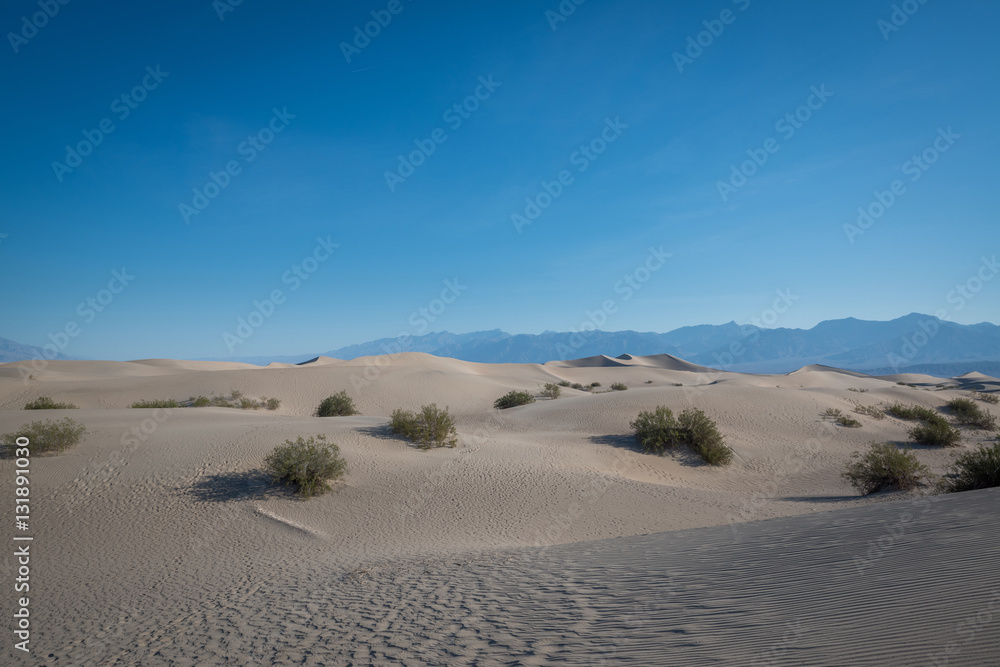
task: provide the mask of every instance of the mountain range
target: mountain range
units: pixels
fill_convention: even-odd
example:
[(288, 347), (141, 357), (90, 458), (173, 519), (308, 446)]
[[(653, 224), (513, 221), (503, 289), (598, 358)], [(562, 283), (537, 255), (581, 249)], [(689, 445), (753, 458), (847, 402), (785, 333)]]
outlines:
[[(988, 323), (964, 325), (941, 320), (933, 316), (914, 313), (889, 321), (869, 321), (850, 318), (824, 321), (809, 329), (766, 329), (733, 323), (689, 326), (662, 333), (626, 331), (546, 332), (539, 334), (510, 334), (498, 329), (461, 334), (436, 332), (404, 339), (386, 338), (318, 353), (284, 356), (243, 357), (222, 359), (263, 365), (272, 362), (299, 363), (320, 355), (344, 359), (401, 352), (421, 352), (468, 361), (487, 363), (535, 363), (600, 355), (616, 356), (623, 353), (637, 355), (670, 354), (697, 364), (731, 371), (761, 373), (786, 373), (808, 364), (822, 364), (844, 369), (878, 373), (952, 371), (949, 376), (973, 370), (989, 374), (1000, 372), (1000, 326)], [(0, 361), (12, 361), (40, 356), (40, 350), (0, 338)]]

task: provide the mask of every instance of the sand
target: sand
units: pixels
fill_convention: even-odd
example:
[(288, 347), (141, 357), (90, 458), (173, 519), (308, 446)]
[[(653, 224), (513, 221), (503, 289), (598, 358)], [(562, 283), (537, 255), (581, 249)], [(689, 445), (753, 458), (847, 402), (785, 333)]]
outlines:
[[(151, 360), (132, 362), (54, 361), (24, 384), (14, 364), (0, 365), (0, 434), (36, 419), (71, 416), (89, 429), (81, 445), (59, 456), (36, 458), (32, 465), (32, 648), (35, 665), (356, 664), (758, 664), (934, 664), (926, 656), (956, 640), (961, 645), (947, 664), (980, 664), (1000, 648), (996, 626), (956, 635), (956, 624), (988, 607), (1000, 548), (993, 491), (943, 497), (895, 493), (860, 498), (839, 476), (852, 452), (874, 441), (906, 442), (908, 422), (855, 415), (864, 427), (846, 430), (821, 418), (822, 411), (898, 400), (936, 407), (972, 389), (1000, 390), (1000, 381), (975, 374), (949, 380), (875, 378), (814, 365), (787, 375), (743, 375), (706, 369), (666, 355), (603, 357), (544, 364), (477, 364), (412, 353), (347, 361), (322, 358), (297, 366)], [(713, 417), (736, 454), (734, 465), (719, 470), (684, 455), (657, 457), (638, 452), (628, 424), (638, 412), (662, 404), (677, 410), (697, 406)], [(305, 502), (270, 484), (259, 470), (264, 457), (285, 439), (320, 434), (339, 444), (350, 469), (333, 493)], [(392, 409), (447, 405), (458, 422), (459, 447), (425, 452), (392, 436), (385, 427)], [(217, 408), (129, 409), (135, 400), (229, 394), (234, 388), (253, 398), (280, 397), (276, 412)], [(533, 391), (560, 380), (585, 384), (624, 382), (629, 391), (593, 393), (565, 388), (562, 397), (500, 412), (492, 401), (512, 389)], [(311, 416), (321, 399), (343, 389), (353, 397), (361, 416), (322, 419)], [(865, 568), (855, 562), (907, 511), (918, 518)], [(942, 473), (954, 455), (988, 439), (984, 433), (968, 432), (961, 450), (920, 449), (917, 454), (936, 472)], [(43, 395), (80, 405), (79, 411), (22, 411), (23, 403)], [(13, 498), (13, 462), (3, 460), (0, 493)], [(0, 651), (4, 665), (22, 657), (9, 640)], [(0, 557), (0, 570), (13, 573), (14, 558)]]

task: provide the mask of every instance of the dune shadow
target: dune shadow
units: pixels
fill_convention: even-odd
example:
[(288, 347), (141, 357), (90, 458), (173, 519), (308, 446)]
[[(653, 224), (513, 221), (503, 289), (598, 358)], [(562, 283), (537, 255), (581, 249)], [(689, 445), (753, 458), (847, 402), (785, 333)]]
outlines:
[(221, 473), (201, 477), (185, 490), (187, 494), (202, 502), (215, 502), (219, 503), (242, 500), (284, 497), (291, 497), (293, 491), (288, 487), (274, 483), (269, 475), (259, 470)]
[[(654, 457), (660, 455), (644, 452), (634, 435), (604, 435), (590, 436), (589, 440), (596, 444), (601, 444), (628, 450), (636, 453)], [(700, 467), (708, 464), (687, 447), (679, 447), (661, 455), (670, 458), (685, 466), (692, 467)]]
[(370, 437), (385, 440), (406, 440), (401, 436), (394, 433), (388, 423), (371, 426), (358, 427), (354, 430)]

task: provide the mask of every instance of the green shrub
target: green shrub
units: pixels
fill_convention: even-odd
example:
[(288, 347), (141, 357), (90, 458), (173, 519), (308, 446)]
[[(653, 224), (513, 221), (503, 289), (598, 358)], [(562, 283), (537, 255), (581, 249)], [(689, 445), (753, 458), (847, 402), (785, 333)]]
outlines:
[(347, 393), (345, 389), (324, 399), (317, 408), (316, 416), (321, 417), (351, 416), (359, 413), (355, 406), (352, 398)]
[(535, 398), (528, 392), (524, 391), (514, 391), (512, 390), (494, 402), (494, 408), (500, 410), (511, 408), (535, 402)]
[(992, 404), (996, 404), (1000, 403), (1000, 395), (996, 394), (992, 394), (976, 392), (971, 392), (970, 396), (975, 399), (983, 401)]
[(166, 399), (164, 400), (156, 400), (140, 401), (134, 402), (131, 406), (131, 408), (177, 408), (181, 406), (175, 399)]
[(724, 442), (723, 438), (714, 421), (698, 408), (690, 408), (681, 412), (678, 418), (679, 427), (687, 442), (698, 455), (707, 463), (711, 465), (726, 465), (732, 462), (733, 452)]
[(929, 446), (943, 446), (947, 447), (958, 446), (962, 434), (942, 418), (938, 417), (934, 420), (927, 421), (920, 425), (909, 430), (909, 435), (916, 443)]
[(541, 396), (545, 398), (556, 399), (561, 395), (561, 389), (560, 385), (551, 383), (546, 383), (542, 391), (541, 392)]
[(594, 388), (602, 386), (600, 382), (594, 382), (589, 385), (593, 388)]
[(823, 413), (823, 417), (829, 417), (842, 426), (855, 428), (862, 426), (861, 422), (850, 416), (843, 414), (840, 409), (833, 408), (829, 408)]
[(972, 400), (968, 398), (957, 398), (947, 402), (947, 407), (954, 412), (959, 423), (963, 425), (985, 430), (997, 430), (997, 420), (995, 416), (982, 408)]
[(586, 388), (580, 383), (572, 383), (571, 388), (578, 390), (586, 390)]
[(268, 398), (263, 400), (267, 410), (272, 411), (276, 410), (280, 407), (281, 401), (277, 398)]
[(417, 413), (400, 409), (395, 410), (390, 417), (390, 427), (392, 431), (414, 442), (422, 449), (445, 447), (454, 448), (457, 444), (457, 433), (453, 417), (448, 413), (448, 409), (441, 410), (434, 404), (422, 406), (421, 411)]
[(996, 487), (1000, 486), (1000, 436), (993, 446), (982, 446), (974, 450), (961, 455), (953, 462), (949, 469), (950, 474), (941, 481), (941, 489), (947, 492), (957, 492)]
[(660, 454), (686, 444), (707, 463), (714, 465), (724, 465), (730, 463), (733, 457), (733, 452), (724, 442), (723, 438), (716, 425), (702, 410), (692, 408), (684, 410), (676, 419), (670, 409), (664, 406), (659, 406), (653, 411), (642, 411), (630, 425), (635, 431), (635, 436), (644, 452)]
[(251, 409), (257, 409), (262, 406), (256, 401), (251, 399), (245, 398), (239, 398), (240, 403), (239, 407), (244, 410)]
[(619, 382), (615, 382), (610, 386), (611, 390), (616, 391), (624, 391), (629, 388), (624, 384)]
[(930, 474), (929, 469), (918, 461), (915, 455), (907, 449), (899, 449), (891, 443), (873, 443), (865, 454), (855, 452), (852, 456), (855, 461), (850, 464), (842, 476), (863, 495), (871, 494), (887, 488), (893, 488), (901, 490), (910, 490), (923, 483)]
[(57, 409), (78, 409), (78, 406), (68, 403), (60, 403), (54, 402), (52, 398), (47, 396), (42, 396), (26, 404), (23, 409), (28, 410)]
[(848, 388), (848, 391), (850, 391), (858, 393), (865, 393), (869, 391), (868, 389), (864, 388), (855, 388), (851, 387), (853, 388)]
[(664, 406), (657, 406), (654, 411), (642, 411), (629, 426), (635, 430), (635, 436), (644, 452), (649, 453), (661, 454), (678, 446), (682, 443), (682, 438), (679, 432), (679, 426), (671, 410)]
[(906, 420), (916, 420), (933, 421), (941, 419), (940, 415), (932, 409), (916, 405), (907, 405), (897, 402), (886, 407), (885, 412), (891, 416)]
[(344, 475), (347, 470), (346, 462), (340, 455), (339, 447), (335, 444), (326, 442), (325, 434), (305, 439), (300, 436), (295, 441), (289, 440), (275, 448), (265, 460), (265, 470), (275, 482), (296, 486), (299, 494), (305, 497), (321, 494), (330, 489), (329, 482), (337, 480)]
[(234, 400), (242, 398), (244, 394), (240, 391), (236, 389), (232, 389), (231, 392), (231, 396)]
[(855, 404), (855, 412), (861, 414), (871, 417), (877, 420), (885, 420), (885, 412), (878, 406), (866, 406), (859, 404)]
[(204, 396), (198, 396), (198, 397), (190, 399), (192, 403), (192, 407), (198, 408), (212, 406), (212, 401), (208, 397)]
[(672, 383), (672, 386), (679, 387), (683, 386), (683, 383)]
[(570, 387), (571, 383), (565, 380), (563, 380), (556, 383), (561, 387)]
[(29, 442), (28, 446), (32, 455), (52, 453), (59, 453), (78, 444), (86, 431), (84, 426), (67, 417), (58, 421), (48, 420), (31, 422), (14, 432), (5, 434), (1, 439), (8, 456), (12, 456), (16, 447), (16, 439), (23, 437), (28, 438)]

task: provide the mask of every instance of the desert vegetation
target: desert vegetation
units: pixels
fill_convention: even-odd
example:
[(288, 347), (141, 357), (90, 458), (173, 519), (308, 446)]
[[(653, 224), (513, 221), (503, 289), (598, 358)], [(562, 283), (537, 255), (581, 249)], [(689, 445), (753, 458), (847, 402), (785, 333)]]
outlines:
[(141, 400), (132, 403), (130, 407), (137, 409), (152, 409), (219, 407), (249, 410), (266, 409), (271, 411), (276, 410), (280, 407), (281, 399), (263, 397), (259, 399), (245, 398), (241, 392), (235, 390), (230, 397), (217, 396), (209, 397), (201, 395), (189, 397), (186, 401), (180, 402), (174, 399), (163, 399)]
[(29, 440), (29, 448), (32, 455), (60, 453), (79, 444), (86, 431), (84, 426), (69, 418), (56, 421), (52, 420), (35, 421), (23, 426), (16, 431), (2, 436), (2, 443), (5, 456), (11, 456), (17, 446), (16, 440), (23, 437)]
[(447, 406), (444, 410), (439, 409), (436, 404), (424, 405), (419, 412), (398, 409), (393, 412), (390, 419), (390, 427), (392, 432), (402, 436), (415, 443), (422, 449), (428, 449), (444, 447), (454, 448), (457, 444), (457, 432), (454, 419), (448, 412)]
[(344, 475), (347, 470), (346, 461), (341, 457), (338, 445), (326, 442), (326, 435), (319, 435), (305, 439), (300, 436), (294, 441), (288, 440), (274, 449), (272, 453), (265, 459), (264, 468), (275, 482), (295, 486), (298, 494), (306, 498), (324, 493), (330, 489), (330, 482), (335, 481)]
[(862, 426), (861, 422), (849, 415), (845, 414), (839, 409), (829, 408), (823, 414), (823, 418), (831, 418), (836, 423), (845, 427), (856, 428)]
[(623, 383), (617, 382), (609, 386), (612, 391), (624, 391), (629, 388)]
[(725, 465), (732, 461), (733, 451), (727, 446), (714, 421), (701, 410), (694, 408), (686, 409), (675, 418), (671, 410), (664, 406), (658, 406), (654, 411), (642, 411), (630, 425), (635, 431), (635, 437), (645, 452), (650, 453), (661, 454), (686, 445), (706, 462), (712, 465)]
[(885, 413), (881, 407), (881, 405), (877, 406), (868, 406), (856, 403), (855, 404), (855, 413), (862, 414), (877, 420), (885, 420)]
[(888, 489), (910, 490), (926, 482), (931, 473), (927, 467), (921, 464), (913, 452), (907, 449), (900, 449), (891, 443), (873, 443), (865, 453), (855, 452), (852, 456), (853, 461), (842, 475), (860, 494), (865, 495)]
[(529, 392), (512, 390), (503, 396), (497, 399), (494, 403), (494, 408), (500, 410), (507, 409), (536, 402), (535, 399)]
[(51, 397), (46, 396), (42, 396), (33, 401), (26, 403), (23, 409), (28, 410), (59, 409), (78, 409), (78, 406), (68, 403), (55, 402)]
[(346, 390), (343, 390), (322, 400), (317, 409), (316, 416), (323, 417), (349, 416), (359, 414), (355, 406), (352, 398), (347, 394)]
[(541, 392), (541, 396), (545, 398), (556, 399), (561, 395), (561, 386), (558, 384), (550, 383), (546, 383), (543, 388)]
[(950, 467), (949, 472), (941, 481), (940, 488), (946, 492), (960, 492), (1000, 486), (1000, 436), (993, 445), (985, 445), (957, 457)]
[(955, 398), (946, 404), (949, 409), (954, 413), (959, 424), (973, 428), (984, 430), (997, 430), (997, 418), (987, 410), (981, 407), (971, 399), (967, 398)]
[(974, 391), (970, 393), (970, 398), (992, 404), (996, 404), (1000, 403), (1000, 395), (987, 393), (977, 392)]

